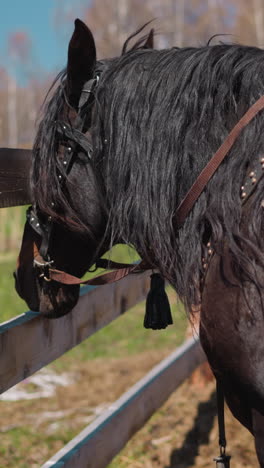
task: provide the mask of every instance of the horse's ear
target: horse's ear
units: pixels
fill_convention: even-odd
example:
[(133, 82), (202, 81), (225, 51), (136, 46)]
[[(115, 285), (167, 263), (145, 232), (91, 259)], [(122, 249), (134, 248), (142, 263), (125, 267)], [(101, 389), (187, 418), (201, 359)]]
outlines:
[(153, 49), (154, 47), (154, 29), (151, 29), (145, 43), (143, 44), (142, 48), (145, 49)]
[(94, 39), (91, 31), (81, 20), (77, 19), (75, 21), (75, 28), (69, 44), (68, 51), (67, 78), (67, 90), (69, 101), (73, 106), (77, 106), (84, 83), (92, 77), (92, 76), (96, 61), (96, 49)]

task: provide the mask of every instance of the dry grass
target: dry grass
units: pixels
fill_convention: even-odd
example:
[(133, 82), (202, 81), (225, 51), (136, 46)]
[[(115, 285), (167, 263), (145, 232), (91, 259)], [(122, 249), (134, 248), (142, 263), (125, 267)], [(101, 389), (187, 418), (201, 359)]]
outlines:
[[(213, 458), (218, 455), (218, 437), (216, 413), (216, 405), (214, 389), (214, 383), (210, 383), (206, 388), (201, 388), (186, 382), (174, 393), (160, 411), (155, 414), (144, 428), (135, 435), (120, 454), (111, 464), (109, 468), (131, 468), (135, 466), (143, 468), (203, 468), (214, 465)], [(254, 468), (258, 466), (251, 435), (237, 422), (227, 409), (226, 416), (226, 425), (228, 444), (228, 450), (232, 455), (232, 468)]]
[[(81, 364), (76, 363), (75, 367), (70, 369), (74, 376), (74, 382), (67, 387), (59, 387), (54, 398), (12, 403), (0, 402), (1, 410), (1, 468), (12, 468), (37, 467), (58, 450), (71, 438), (86, 426), (103, 408), (116, 399), (161, 359), (166, 355), (168, 350), (145, 352), (135, 356), (108, 360), (100, 358)], [(205, 468), (214, 464), (213, 457), (218, 454), (217, 439), (216, 403), (213, 382), (203, 386), (187, 381), (173, 394), (167, 402), (133, 438), (108, 467), (115, 468)], [(228, 448), (232, 454), (232, 468), (253, 468), (258, 466), (254, 452), (253, 440), (249, 433), (227, 412), (227, 428)]]

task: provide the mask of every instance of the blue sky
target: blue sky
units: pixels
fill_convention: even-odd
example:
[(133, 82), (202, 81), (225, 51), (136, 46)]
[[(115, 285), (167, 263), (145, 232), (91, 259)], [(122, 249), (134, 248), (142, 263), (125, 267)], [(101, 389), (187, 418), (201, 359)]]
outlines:
[[(0, 66), (7, 68), (10, 66), (10, 57), (8, 57), (7, 48), (8, 38), (10, 34), (18, 31), (26, 31), (32, 40), (32, 49), (35, 66), (48, 72), (56, 72), (65, 66), (67, 55), (67, 45), (73, 29), (73, 24), (63, 25), (56, 30), (55, 23), (55, 16), (56, 8), (63, 6), (64, 9), (71, 9), (74, 4), (74, 16), (78, 17), (81, 13), (81, 4), (88, 6), (89, 1), (73, 0), (1, 0), (0, 39)], [(15, 70), (19, 80), (21, 78), (20, 70)]]

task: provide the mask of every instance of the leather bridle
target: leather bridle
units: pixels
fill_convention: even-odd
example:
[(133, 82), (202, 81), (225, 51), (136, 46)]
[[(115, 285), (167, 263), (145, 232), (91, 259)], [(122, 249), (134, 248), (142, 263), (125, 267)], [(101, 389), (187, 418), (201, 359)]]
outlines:
[[(42, 241), (38, 256), (34, 259), (34, 265), (38, 271), (38, 276), (43, 278), (47, 281), (56, 281), (60, 283), (69, 285), (78, 284), (83, 284), (98, 285), (116, 282), (131, 273), (138, 273), (150, 269), (154, 267), (143, 260), (138, 264), (129, 264), (119, 263), (102, 259), (96, 260), (96, 267), (115, 270), (86, 281), (62, 271), (53, 268), (53, 261), (49, 256), (48, 252), (53, 223), (52, 219), (49, 216), (43, 223), (37, 213), (37, 209), (31, 207), (27, 213), (28, 220), (33, 229), (41, 236)], [(67, 142), (66, 147), (64, 144), (63, 163), (64, 172), (58, 170), (58, 177), (61, 184), (62, 185), (70, 171), (75, 159), (77, 152), (80, 147), (90, 160), (92, 157), (92, 147), (85, 135), (82, 133), (85, 123), (87, 106), (91, 104), (95, 89), (99, 82), (101, 70), (89, 81), (84, 86), (80, 97), (77, 116), (72, 125), (59, 121), (55, 123), (57, 132), (61, 139)], [(264, 109), (264, 96), (261, 96), (248, 110), (234, 127), (218, 150), (211, 159), (202, 171), (180, 204), (175, 214), (176, 228), (180, 228), (207, 184), (227, 155), (244, 128), (260, 111)], [(264, 162), (261, 167), (264, 169)]]
[[(116, 270), (86, 281), (80, 279), (63, 271), (53, 269), (54, 263), (49, 254), (49, 246), (54, 223), (50, 216), (46, 216), (39, 212), (37, 206), (31, 206), (27, 211), (27, 220), (34, 231), (40, 235), (41, 239), (41, 245), (34, 259), (34, 266), (37, 272), (37, 276), (48, 282), (53, 280), (63, 284), (70, 284), (68, 285), (81, 284), (100, 285), (115, 282), (131, 273), (138, 273), (153, 268), (142, 260), (139, 264), (132, 264), (120, 263), (100, 258), (95, 261), (95, 268), (112, 269)], [(77, 153), (81, 149), (87, 155), (88, 161), (92, 159), (92, 146), (83, 132), (87, 116), (87, 108), (92, 106), (94, 99), (94, 92), (99, 83), (100, 75), (103, 69), (103, 63), (98, 61), (98, 66), (94, 78), (86, 82), (83, 87), (79, 101), (77, 114), (71, 125), (63, 121), (55, 121), (57, 133), (63, 144), (59, 143), (57, 155), (63, 163), (57, 171), (59, 182), (62, 188), (73, 166)], [(65, 93), (64, 92), (65, 103), (71, 108)]]
[[(78, 113), (70, 106), (64, 88), (63, 91), (65, 102), (68, 107), (70, 112), (74, 112), (75, 116), (71, 124), (59, 120), (53, 123), (56, 125), (56, 132), (59, 138), (59, 142), (57, 153), (58, 162), (57, 167), (57, 177), (62, 188), (75, 162), (77, 153), (81, 149), (88, 159), (88, 162), (92, 157), (92, 146), (83, 132), (85, 127), (88, 106), (92, 105), (95, 89), (98, 83), (101, 71), (100, 69), (95, 73), (95, 77), (85, 83), (83, 87), (78, 106)], [(27, 211), (27, 220), (32, 228), (41, 236), (41, 245), (38, 254), (34, 260), (34, 266), (39, 272), (38, 276), (43, 278), (47, 281), (51, 281), (49, 271), (54, 262), (50, 257), (49, 252), (49, 246), (54, 223), (51, 216), (46, 216), (39, 212), (37, 205), (29, 207)]]

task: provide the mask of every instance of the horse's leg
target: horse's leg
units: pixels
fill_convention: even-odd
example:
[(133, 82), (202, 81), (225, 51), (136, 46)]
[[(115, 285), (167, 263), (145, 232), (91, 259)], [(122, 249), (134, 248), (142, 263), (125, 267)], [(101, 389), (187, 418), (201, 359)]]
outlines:
[(248, 402), (248, 398), (241, 390), (230, 378), (230, 382), (226, 382), (223, 384), (224, 388), (225, 399), (228, 406), (231, 412), (236, 419), (253, 434), (254, 432), (252, 420), (252, 409)]
[(252, 408), (253, 432), (254, 430), (255, 442), (255, 446), (257, 455), (260, 465), (261, 468), (264, 468), (264, 415), (260, 413), (256, 410)]

